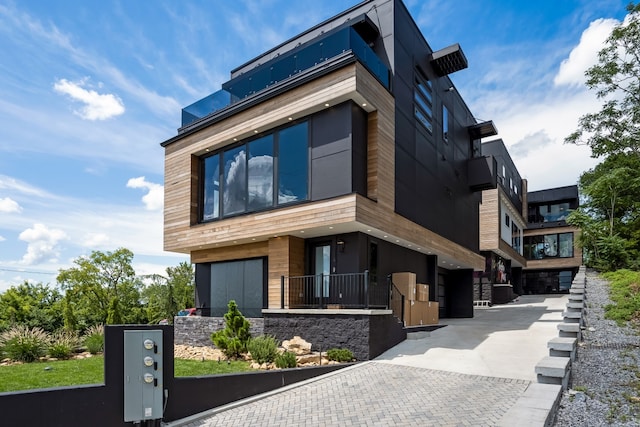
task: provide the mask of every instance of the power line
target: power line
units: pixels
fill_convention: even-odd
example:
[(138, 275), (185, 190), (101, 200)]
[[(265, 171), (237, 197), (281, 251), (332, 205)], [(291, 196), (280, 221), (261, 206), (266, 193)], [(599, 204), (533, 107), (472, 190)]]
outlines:
[(0, 265), (0, 271), (14, 272), (23, 273), (34, 274), (51, 275), (55, 275), (59, 273), (57, 272), (49, 272), (32, 270), (22, 269), (14, 269), (6, 267), (1, 267)]

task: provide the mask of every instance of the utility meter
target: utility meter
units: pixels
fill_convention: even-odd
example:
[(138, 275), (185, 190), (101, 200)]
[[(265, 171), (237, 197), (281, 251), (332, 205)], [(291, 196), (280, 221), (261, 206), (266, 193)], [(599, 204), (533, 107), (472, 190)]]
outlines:
[(137, 422), (162, 418), (163, 406), (162, 330), (124, 330), (124, 422)]

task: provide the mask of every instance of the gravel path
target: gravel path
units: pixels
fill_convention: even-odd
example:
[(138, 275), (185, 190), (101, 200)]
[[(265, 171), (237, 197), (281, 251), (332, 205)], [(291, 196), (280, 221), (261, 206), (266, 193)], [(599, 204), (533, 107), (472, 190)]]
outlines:
[(607, 282), (593, 271), (587, 270), (585, 330), (583, 332), (583, 338), (578, 347), (577, 358), (573, 365), (571, 373), (571, 388), (564, 393), (556, 417), (555, 426), (640, 426), (640, 337), (637, 331), (629, 327), (618, 327), (614, 321), (604, 319), (604, 307), (610, 303)]

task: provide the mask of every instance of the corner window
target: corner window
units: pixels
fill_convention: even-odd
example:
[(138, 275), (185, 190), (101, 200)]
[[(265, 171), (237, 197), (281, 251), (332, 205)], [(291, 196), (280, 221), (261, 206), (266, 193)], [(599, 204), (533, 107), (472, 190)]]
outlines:
[(278, 149), (279, 153), (278, 174), (278, 204), (284, 204), (307, 199), (308, 195), (308, 127), (306, 122), (301, 124), (287, 128), (279, 132), (279, 144)]
[(220, 196), (220, 155), (214, 155), (204, 159), (203, 164), (203, 174), (204, 178), (203, 187), (202, 220), (206, 221), (219, 218), (220, 214), (220, 208), (219, 204)]
[(557, 234), (551, 234), (536, 236), (526, 236), (524, 239), (524, 254), (526, 259), (533, 260), (538, 260), (548, 258), (571, 258), (574, 256), (573, 245), (573, 233), (561, 233)]

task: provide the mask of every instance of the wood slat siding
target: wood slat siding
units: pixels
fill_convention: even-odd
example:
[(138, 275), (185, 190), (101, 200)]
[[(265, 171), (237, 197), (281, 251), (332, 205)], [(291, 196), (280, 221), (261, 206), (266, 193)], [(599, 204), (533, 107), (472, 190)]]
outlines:
[(482, 202), (479, 208), (479, 214), (480, 218), (479, 225), (479, 247), (481, 251), (490, 251), (499, 247), (500, 233), (500, 223), (501, 221), (499, 205), (499, 195), (497, 187), (496, 189), (486, 190), (482, 191)]
[(267, 241), (214, 248), (191, 251), (191, 262), (195, 264), (198, 263), (227, 261), (261, 257), (268, 256), (269, 247)]
[[(284, 237), (273, 238), (269, 240), (269, 254), (268, 263), (269, 267), (268, 280), (268, 308), (281, 308), (281, 276), (300, 276), (304, 275), (304, 240), (293, 236), (282, 236)], [(285, 304), (288, 300), (289, 295), (285, 292)]]

